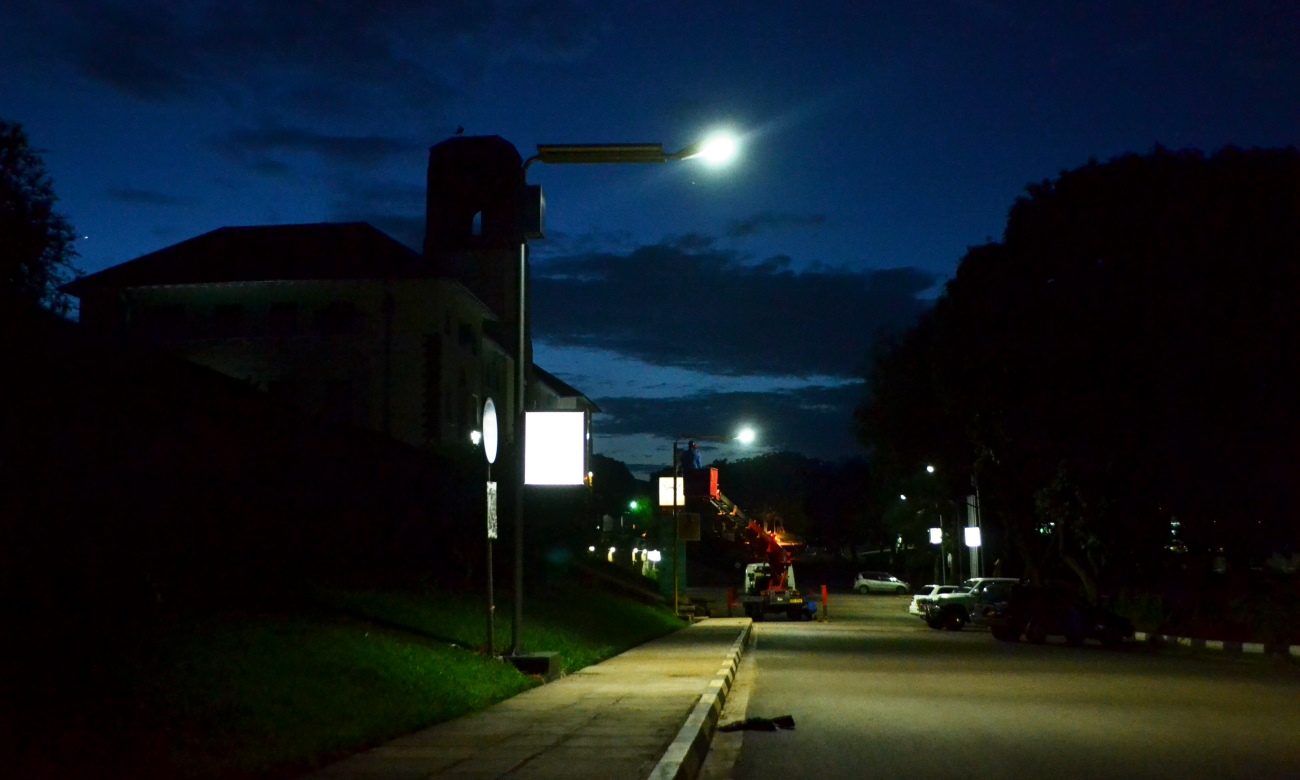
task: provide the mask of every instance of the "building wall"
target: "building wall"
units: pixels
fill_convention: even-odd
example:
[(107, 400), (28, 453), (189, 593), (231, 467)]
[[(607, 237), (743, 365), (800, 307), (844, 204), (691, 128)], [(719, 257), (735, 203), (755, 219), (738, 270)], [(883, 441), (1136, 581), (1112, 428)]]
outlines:
[(132, 337), (157, 343), (181, 356), (284, 397), (309, 411), (336, 422), (358, 424), (417, 446), (468, 442), (469, 431), (478, 427), (483, 400), (491, 393), (503, 417), (503, 433), (510, 437), (513, 427), (512, 393), (513, 363), (501, 347), (483, 336), (483, 322), (491, 313), (459, 284), (445, 279), (265, 282), (147, 287), (82, 299), (82, 324), (97, 330), (123, 330)]

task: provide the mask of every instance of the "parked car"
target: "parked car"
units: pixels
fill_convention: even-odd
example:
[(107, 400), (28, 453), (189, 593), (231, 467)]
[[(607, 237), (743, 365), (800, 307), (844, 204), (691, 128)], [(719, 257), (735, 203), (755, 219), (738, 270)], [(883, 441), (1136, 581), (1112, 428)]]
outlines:
[(955, 592), (958, 586), (954, 585), (927, 584), (923, 586), (919, 592), (914, 595), (908, 610), (909, 614), (924, 618), (924, 604), (939, 595)]
[(964, 581), (955, 592), (933, 597), (922, 605), (925, 620), (928, 626), (935, 629), (960, 630), (969, 622), (972, 612), (1000, 598), (1005, 598), (1005, 593), (1014, 585), (1021, 581), (1016, 578), (974, 578)]
[(873, 593), (891, 593), (899, 595), (907, 594), (909, 588), (908, 584), (885, 572), (871, 571), (858, 572), (853, 588), (860, 594)]
[(1029, 642), (1042, 643), (1052, 636), (1061, 636), (1071, 646), (1079, 646), (1091, 638), (1111, 648), (1134, 638), (1134, 627), (1128, 619), (1102, 607), (1090, 604), (1066, 588), (1055, 586), (1037, 586), (1022, 584), (1011, 588), (1007, 598), (991, 605), (979, 620), (989, 627), (994, 638), (1000, 641), (1017, 642), (1024, 636)]

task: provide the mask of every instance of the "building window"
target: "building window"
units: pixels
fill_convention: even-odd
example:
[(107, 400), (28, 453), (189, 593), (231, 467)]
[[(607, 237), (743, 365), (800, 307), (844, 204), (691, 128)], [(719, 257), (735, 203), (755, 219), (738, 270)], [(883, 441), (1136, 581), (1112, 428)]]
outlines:
[(316, 329), (319, 334), (329, 336), (336, 336), (353, 335), (360, 332), (361, 317), (355, 306), (351, 302), (337, 301), (317, 311), (316, 316)]
[(478, 342), (475, 331), (471, 324), (463, 322), (459, 324), (458, 333), (458, 342), (460, 346), (468, 348), (472, 355), (478, 355)]
[(483, 385), (488, 396), (500, 401), (504, 401), (503, 386), (501, 379), (504, 372), (501, 359), (491, 355), (485, 362), (483, 370)]
[(457, 392), (455, 402), (455, 407), (458, 411), (456, 417), (453, 421), (455, 429), (457, 435), (468, 435), (472, 421), (476, 418), (476, 410), (471, 410), (469, 405), (470, 401), (468, 378), (462, 370), (458, 381)]
[(147, 338), (158, 341), (171, 341), (184, 339), (190, 334), (185, 308), (179, 305), (148, 305), (141, 308), (135, 326)]
[(280, 302), (271, 304), (268, 316), (268, 331), (270, 336), (276, 338), (286, 338), (298, 335), (298, 304), (290, 302)]
[(244, 310), (242, 306), (233, 304), (216, 305), (213, 310), (212, 330), (214, 338), (239, 338), (243, 336), (244, 316)]
[(424, 432), (427, 442), (440, 440), (442, 407), (441, 399), (442, 393), (442, 345), (441, 338), (438, 334), (425, 337), (424, 356)]
[(327, 422), (335, 424), (353, 424), (356, 420), (355, 410), (356, 404), (355, 390), (352, 382), (347, 380), (336, 380), (326, 383), (322, 414)]
[(288, 403), (294, 403), (297, 399), (297, 390), (296, 383), (290, 379), (278, 379), (267, 382), (267, 393), (273, 398)]

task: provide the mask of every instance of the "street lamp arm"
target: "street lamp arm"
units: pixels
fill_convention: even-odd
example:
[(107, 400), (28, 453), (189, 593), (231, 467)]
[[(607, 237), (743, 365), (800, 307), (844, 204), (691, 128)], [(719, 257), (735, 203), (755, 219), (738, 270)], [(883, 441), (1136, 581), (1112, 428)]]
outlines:
[(737, 153), (737, 139), (728, 134), (717, 134), (694, 143), (674, 153), (666, 153), (661, 143), (569, 144), (538, 144), (537, 154), (527, 159), (522, 166), (525, 173), (534, 162), (553, 164), (662, 163), (700, 158), (714, 165), (727, 162)]
[(618, 163), (662, 163), (672, 159), (685, 159), (680, 157), (666, 154), (661, 143), (626, 143), (622, 144), (559, 144), (537, 145), (537, 155), (525, 162), (525, 170), (534, 160), (550, 164), (595, 164)]

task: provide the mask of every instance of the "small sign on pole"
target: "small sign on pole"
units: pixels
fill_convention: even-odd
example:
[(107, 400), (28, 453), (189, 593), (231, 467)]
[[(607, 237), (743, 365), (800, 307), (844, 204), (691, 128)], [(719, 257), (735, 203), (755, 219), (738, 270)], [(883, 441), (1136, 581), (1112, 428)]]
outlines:
[(697, 542), (701, 540), (701, 517), (699, 513), (691, 513), (681, 512), (678, 516), (679, 537), (681, 541), (695, 541)]
[(494, 540), (498, 538), (498, 496), (497, 483), (489, 480), (486, 484), (487, 514), (487, 538)]

